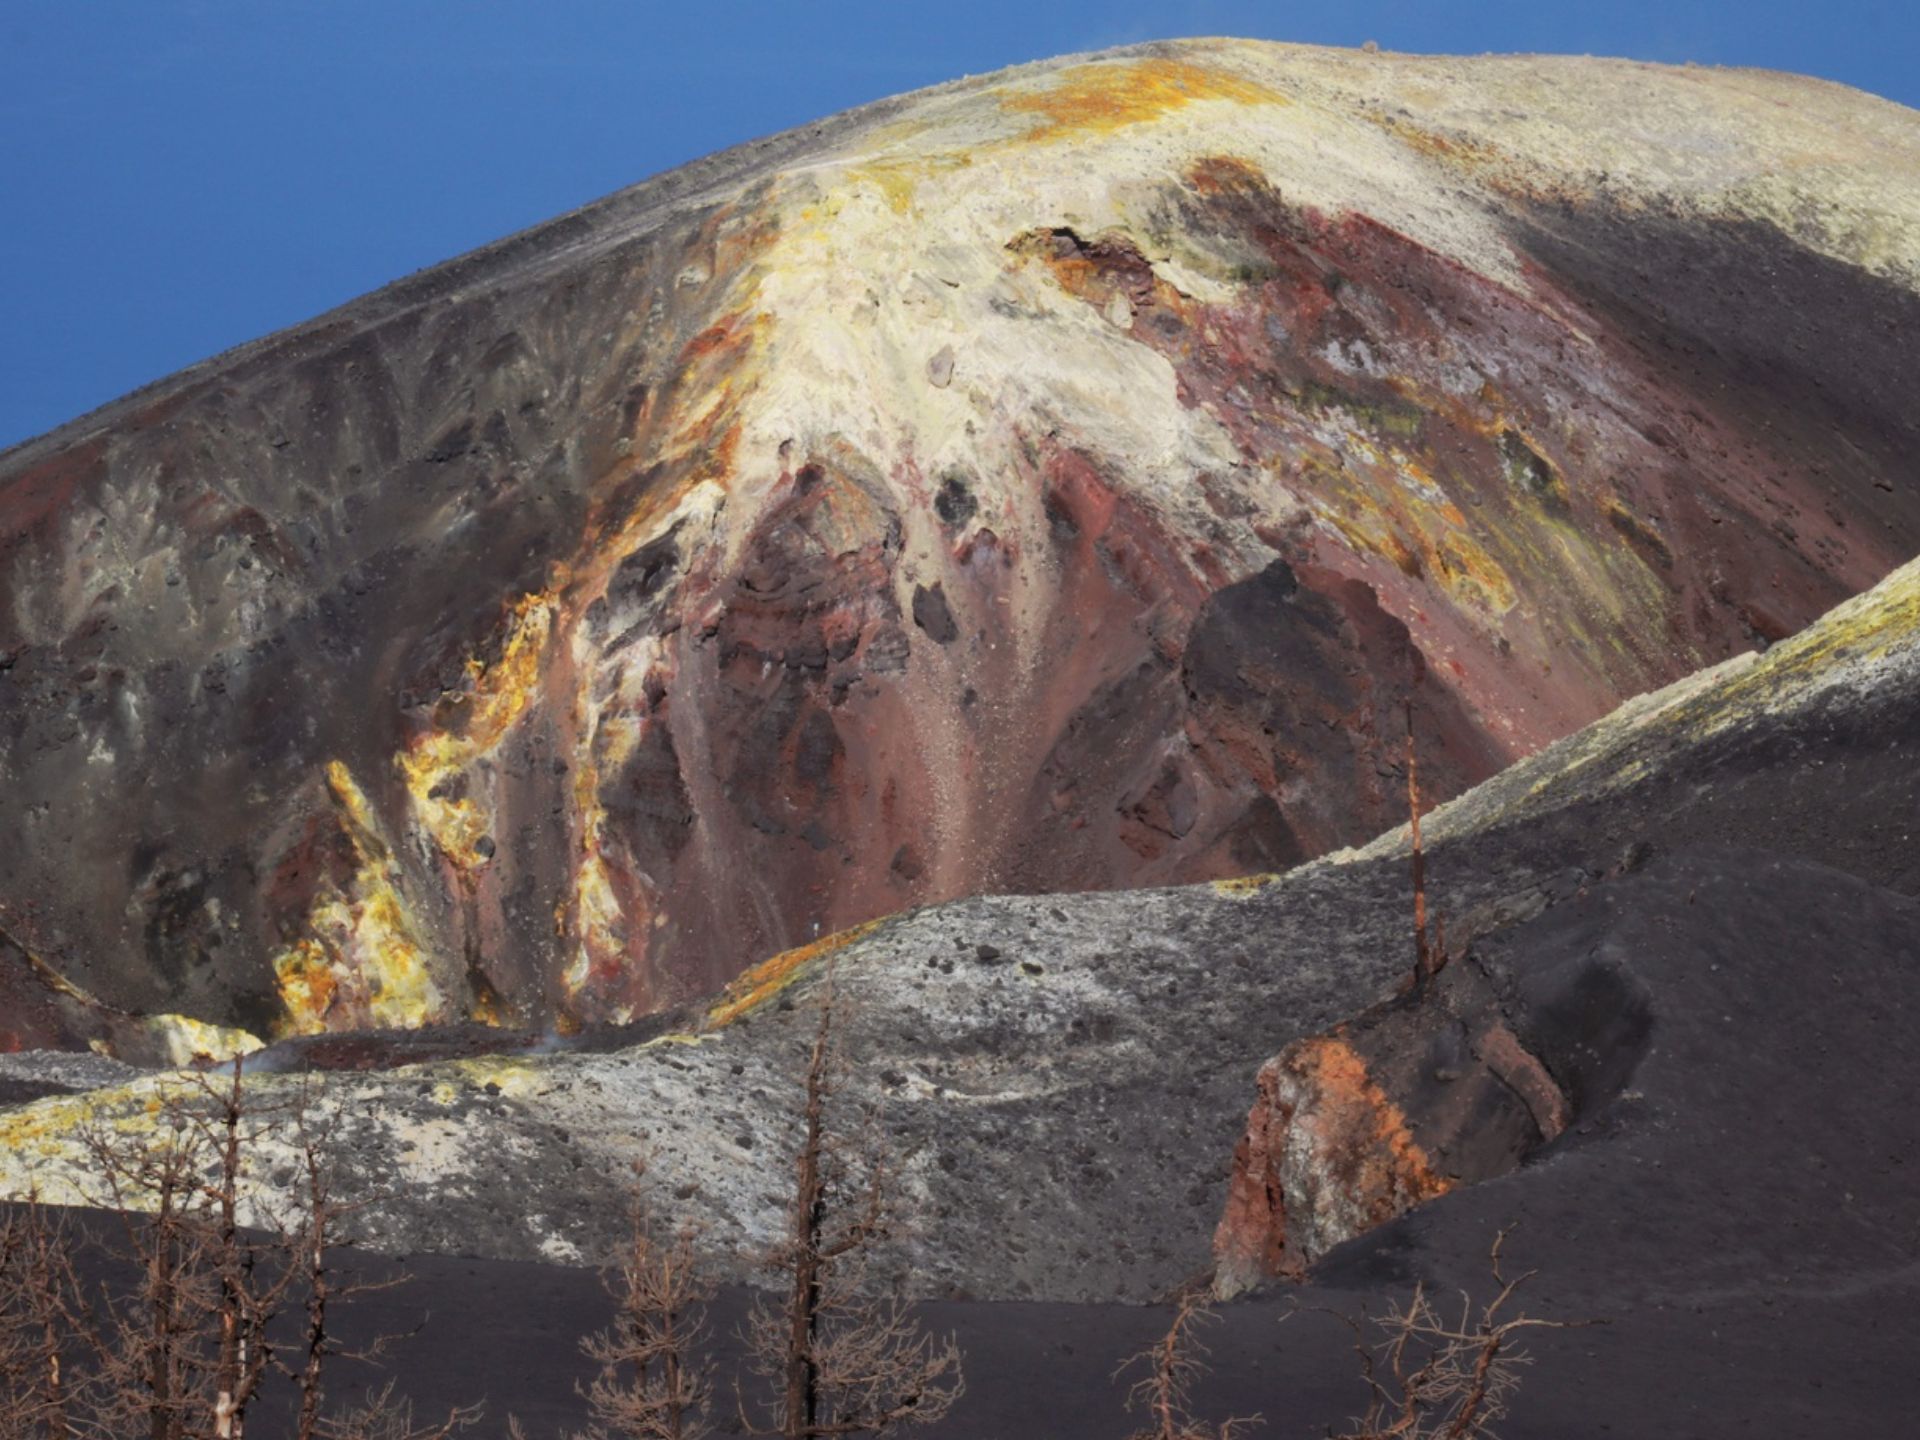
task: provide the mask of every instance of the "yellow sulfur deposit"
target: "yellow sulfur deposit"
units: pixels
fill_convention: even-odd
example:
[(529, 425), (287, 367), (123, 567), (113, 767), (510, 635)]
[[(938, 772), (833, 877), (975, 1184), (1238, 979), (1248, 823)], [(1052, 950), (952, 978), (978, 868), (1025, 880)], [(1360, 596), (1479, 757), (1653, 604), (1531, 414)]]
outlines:
[(876, 920), (852, 927), (774, 956), (742, 975), (728, 986), (717, 1003), (708, 1011), (707, 1024), (711, 1027), (723, 1026), (759, 1007), (795, 981), (809, 964), (842, 949), (876, 930), (883, 921)]
[(400, 889), (400, 875), (371, 804), (345, 765), (337, 761), (328, 765), (328, 783), (337, 814), (354, 847), (358, 863), (346, 894), (329, 885), (316, 897), (307, 919), (307, 933), (278, 952), (272, 962), (289, 1032), (313, 1034), (326, 1029), (337, 1012), (351, 1023), (413, 1028), (441, 1018), (446, 1007)]
[(491, 663), (469, 658), (467, 667), (472, 686), (460, 730), (438, 729), (419, 737), (397, 760), (419, 820), (443, 853), (463, 868), (472, 869), (486, 862), (477, 845), (489, 832), (492, 817), (470, 794), (449, 796), (447, 786), (499, 743), (532, 702), (539, 683), (541, 660), (553, 629), (557, 602), (548, 594), (528, 594), (514, 603), (499, 656)]
[(1179, 59), (1155, 58), (1123, 62), (1078, 65), (1059, 72), (1042, 91), (1003, 93), (1000, 104), (1006, 110), (1039, 116), (1043, 121), (1023, 138), (1032, 143), (1054, 142), (1078, 133), (1099, 133), (1154, 120), (1196, 101), (1218, 100), (1243, 105), (1286, 105), (1290, 99), (1274, 89), (1224, 71)]

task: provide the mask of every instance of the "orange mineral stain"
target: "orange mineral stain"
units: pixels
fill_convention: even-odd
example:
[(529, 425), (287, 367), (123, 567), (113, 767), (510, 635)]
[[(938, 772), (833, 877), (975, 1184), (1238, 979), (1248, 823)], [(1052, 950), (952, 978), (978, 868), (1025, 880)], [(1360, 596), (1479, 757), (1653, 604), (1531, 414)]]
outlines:
[(1029, 142), (1049, 142), (1075, 135), (1108, 133), (1125, 126), (1153, 121), (1197, 101), (1218, 100), (1247, 105), (1282, 105), (1291, 103), (1287, 96), (1257, 82), (1181, 60), (1158, 58), (1121, 63), (1087, 64), (1064, 69), (1049, 87), (1036, 93), (1014, 93), (1002, 97), (1003, 109), (1038, 116), (1041, 121), (1023, 138)]

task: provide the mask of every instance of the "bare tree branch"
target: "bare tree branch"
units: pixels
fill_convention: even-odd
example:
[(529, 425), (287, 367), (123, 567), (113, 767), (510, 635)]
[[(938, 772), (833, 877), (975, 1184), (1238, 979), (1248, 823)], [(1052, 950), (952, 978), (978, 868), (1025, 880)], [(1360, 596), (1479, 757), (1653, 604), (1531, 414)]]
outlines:
[[(340, 1356), (375, 1359), (385, 1339), (348, 1351), (330, 1330), (333, 1308), (342, 1301), (401, 1281), (342, 1283), (327, 1262), (341, 1222), (359, 1208), (335, 1197), (323, 1132), (313, 1123), (310, 1088), (265, 1105), (247, 1087), (243, 1059), (222, 1074), (205, 1073), (164, 1082), (147, 1114), (134, 1121), (99, 1116), (83, 1124), (78, 1136), (92, 1169), (91, 1203), (118, 1212), (115, 1250), (132, 1278), (103, 1286), (96, 1312), (85, 1303), (67, 1229), (33, 1202), (0, 1218), (0, 1440), (245, 1440), (247, 1417), (275, 1372), (290, 1377), (298, 1396), (297, 1440), (440, 1440), (475, 1419), (479, 1411), (454, 1410), (442, 1424), (419, 1426), (390, 1385), (357, 1408), (329, 1415), (324, 1408), (326, 1363)], [(262, 1206), (247, 1173), (262, 1140), (291, 1134), (303, 1193), (280, 1213)], [(277, 1321), (303, 1305), (306, 1319), (297, 1365), (276, 1353)]]
[(1492, 1298), (1477, 1309), (1470, 1294), (1462, 1293), (1457, 1318), (1446, 1316), (1419, 1286), (1407, 1302), (1395, 1305), (1376, 1323), (1383, 1337), (1371, 1347), (1354, 1321), (1362, 1374), (1370, 1395), (1366, 1408), (1337, 1440), (1495, 1440), (1494, 1426), (1507, 1414), (1531, 1358), (1518, 1341), (1527, 1330), (1573, 1328), (1589, 1322), (1560, 1322), (1504, 1313), (1518, 1291), (1535, 1273), (1530, 1271), (1508, 1279), (1502, 1268), (1502, 1251), (1509, 1231), (1501, 1230), (1492, 1244), (1489, 1259), (1496, 1290)]
[(1444, 920), (1436, 921), (1437, 943), (1429, 938), (1425, 877), (1426, 867), (1421, 828), (1421, 802), (1419, 793), (1412, 699), (1405, 702), (1406, 728), (1406, 765), (1410, 827), (1411, 866), (1414, 901), (1415, 966), (1413, 984), (1416, 991), (1424, 991), (1451, 959), (1446, 946)]
[[(395, 1382), (389, 1379), (357, 1406), (322, 1421), (317, 1432), (321, 1440), (443, 1440), (478, 1423), (483, 1413), (480, 1405), (455, 1407), (437, 1424), (416, 1424), (412, 1402), (395, 1395)], [(512, 1428), (517, 1435), (519, 1429), (516, 1423)]]
[(741, 1400), (741, 1418), (752, 1432), (802, 1440), (831, 1436), (886, 1433), (898, 1425), (934, 1423), (945, 1415), (962, 1392), (961, 1356), (955, 1339), (927, 1335), (901, 1299), (882, 1294), (872, 1272), (874, 1247), (892, 1232), (900, 1184), (874, 1116), (848, 1128), (834, 1103), (846, 1079), (846, 1063), (836, 1042), (834, 976), (830, 962), (819, 989), (819, 1020), (805, 1072), (801, 1140), (797, 1150), (787, 1238), (773, 1257), (774, 1267), (787, 1281), (784, 1303), (756, 1305), (745, 1331), (753, 1368), (774, 1392), (768, 1426), (755, 1423)]
[(592, 1421), (580, 1440), (699, 1440), (710, 1433), (711, 1363), (699, 1357), (709, 1337), (704, 1310), (715, 1292), (696, 1264), (693, 1233), (685, 1228), (663, 1242), (644, 1203), (636, 1199), (628, 1250), (606, 1279), (618, 1309), (613, 1325), (582, 1340), (583, 1352), (601, 1368), (584, 1391)]
[(76, 1352), (94, 1336), (93, 1322), (73, 1260), (74, 1232), (66, 1218), (55, 1215), (31, 1192), (26, 1202), (8, 1211), (0, 1226), (0, 1440), (75, 1440), (80, 1418), (92, 1400), (93, 1383), (88, 1371), (72, 1364)]
[(1199, 1420), (1192, 1411), (1193, 1388), (1209, 1371), (1205, 1358), (1209, 1351), (1196, 1332), (1204, 1325), (1217, 1319), (1202, 1287), (1194, 1286), (1181, 1291), (1170, 1326), (1160, 1340), (1126, 1360), (1115, 1370), (1115, 1378), (1136, 1368), (1146, 1372), (1131, 1386), (1127, 1398), (1128, 1410), (1141, 1410), (1150, 1418), (1147, 1426), (1132, 1433), (1127, 1440), (1231, 1440), (1263, 1422), (1260, 1416), (1235, 1417), (1215, 1425)]

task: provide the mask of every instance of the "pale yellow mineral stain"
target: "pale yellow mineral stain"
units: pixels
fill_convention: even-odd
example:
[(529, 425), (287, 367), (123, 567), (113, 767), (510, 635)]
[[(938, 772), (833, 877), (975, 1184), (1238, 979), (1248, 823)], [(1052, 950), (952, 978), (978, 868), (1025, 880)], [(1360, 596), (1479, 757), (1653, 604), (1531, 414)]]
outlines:
[(1310, 511), (1337, 531), (1349, 549), (1384, 558), (1406, 574), (1430, 577), (1457, 607), (1492, 619), (1509, 612), (1517, 602), (1517, 591), (1506, 570), (1468, 530), (1462, 511), (1435, 485), (1415, 457), (1394, 449), (1383, 453), (1359, 442), (1348, 442), (1349, 466), (1313, 465), (1298, 497)]
[(571, 925), (575, 949), (562, 978), (569, 997), (577, 997), (585, 989), (598, 966), (622, 963), (626, 952), (621, 935), (627, 921), (604, 857), (599, 853), (597, 806), (588, 818), (595, 831), (575, 871), (572, 892)]
[(544, 1092), (545, 1087), (552, 1083), (552, 1077), (531, 1060), (515, 1056), (484, 1056), (453, 1062), (447, 1067), (457, 1082), (463, 1082), (468, 1089), (483, 1089), (491, 1084), (501, 1094), (513, 1098), (525, 1098)]
[(1253, 896), (1279, 880), (1280, 875), (1269, 873), (1219, 879), (1209, 883), (1214, 893), (1230, 899), (1244, 899)]
[[(123, 1086), (78, 1095), (51, 1097), (0, 1114), (0, 1201), (21, 1201), (32, 1195), (47, 1204), (101, 1207), (115, 1203), (85, 1143), (88, 1133), (136, 1136), (152, 1134), (169, 1101), (196, 1095), (195, 1078), (171, 1072), (142, 1077)], [(153, 1196), (134, 1186), (120, 1192), (121, 1208), (139, 1212), (153, 1209)]]
[(1758, 661), (1722, 686), (1697, 695), (1676, 717), (1681, 727), (1707, 735), (1744, 716), (1777, 711), (1823, 681), (1834, 682), (1869, 670), (1895, 653), (1920, 646), (1920, 561), (1914, 561), (1893, 572), (1876, 587), (1838, 606), (1812, 626), (1770, 648)]
[(698, 1047), (714, 1039), (714, 1035), (688, 1032), (667, 1032), (647, 1041), (638, 1047), (642, 1050), (669, 1046)]
[[(970, 154), (959, 152), (948, 154), (919, 155), (907, 153), (883, 155), (852, 166), (847, 173), (851, 184), (868, 183), (877, 189), (894, 215), (905, 216), (910, 212), (917, 189), (925, 180), (970, 166), (974, 161)], [(814, 214), (803, 214), (803, 219), (815, 219)]]
[[(622, 658), (610, 693), (605, 690), (607, 660), (572, 621), (605, 592), (611, 578), (628, 558), (685, 520), (696, 535), (714, 532), (737, 469), (741, 406), (766, 371), (772, 318), (743, 308), (758, 289), (758, 264), (744, 265), (739, 282), (741, 304), (689, 341), (679, 356), (680, 371), (668, 405), (631, 444), (668, 472), (603, 532), (589, 531), (553, 594), (566, 596), (564, 616), (553, 628), (567, 631), (576, 681), (570, 703), (576, 740), (571, 783), (574, 855), (572, 880), (556, 911), (556, 931), (571, 950), (560, 980), (569, 998), (579, 996), (598, 971), (622, 969), (632, 961), (636, 937), (645, 937), (653, 915), (649, 907), (629, 914), (613, 876), (614, 860), (605, 853), (604, 812), (598, 797), (604, 773), (618, 770), (643, 735), (635, 714), (650, 652)], [(626, 1009), (615, 1007), (609, 1018), (630, 1019)], [(637, 887), (643, 908), (645, 885)]]
[(538, 689), (542, 659), (554, 626), (556, 601), (550, 594), (524, 594), (512, 607), (498, 656), (491, 663), (472, 657), (466, 663), (471, 685), (459, 730), (433, 730), (416, 738), (397, 758), (416, 816), (442, 852), (459, 867), (471, 870), (487, 863), (478, 843), (490, 833), (493, 818), (471, 794), (449, 795), (448, 788), (495, 748), (532, 704)]
[[(138, 1023), (149, 1046), (153, 1047), (169, 1066), (184, 1067), (201, 1059), (223, 1064), (239, 1055), (251, 1054), (263, 1048), (264, 1041), (244, 1029), (215, 1024), (177, 1013), (164, 1013), (142, 1018)], [(108, 1049), (96, 1042), (95, 1049)]]
[(272, 964), (285, 1015), (285, 1029), (292, 1033), (316, 1033), (328, 1029), (331, 1019), (396, 1028), (414, 1028), (443, 1017), (445, 1006), (400, 888), (399, 873), (370, 802), (343, 762), (333, 761), (327, 767), (328, 784), (336, 812), (354, 848), (357, 864), (346, 894), (329, 885), (314, 899), (304, 933), (274, 956)]

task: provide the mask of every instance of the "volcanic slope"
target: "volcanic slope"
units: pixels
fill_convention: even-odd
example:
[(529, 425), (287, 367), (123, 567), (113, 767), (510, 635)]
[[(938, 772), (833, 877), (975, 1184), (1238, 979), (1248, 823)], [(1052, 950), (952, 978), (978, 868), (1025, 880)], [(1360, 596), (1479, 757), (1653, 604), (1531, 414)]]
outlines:
[[(1374, 1075), (1375, 1153), (1349, 1151), (1309, 1179), (1317, 1192), (1366, 1203), (1368, 1173), (1423, 1144), (1434, 1182), (1409, 1216), (1380, 1210), (1333, 1234), (1340, 1207), (1300, 1208), (1281, 1244), (1316, 1268), (1400, 1264), (1438, 1234), (1426, 1256), (1451, 1285), (1483, 1260), (1490, 1222), (1527, 1221), (1555, 1291), (1616, 1314), (1655, 1293), (1749, 1304), (1755, 1276), (1836, 1296), (1912, 1274), (1911, 1179), (1920, 1133), (1906, 1102), (1920, 1045), (1913, 970), (1920, 951), (1920, 561), (1762, 657), (1743, 657), (1629, 706), (1435, 813), (1431, 890), (1461, 953), (1420, 1008), (1455, 1053), (1408, 1052), (1428, 1066), (1411, 1089), (1390, 1069)], [(894, 1260), (918, 1295), (1143, 1302), (1213, 1268), (1216, 1227), (1232, 1240), (1235, 1154), (1262, 1061), (1398, 999), (1412, 962), (1406, 857), (1392, 838), (1266, 879), (1127, 893), (973, 899), (921, 910), (762, 967), (676, 1032), (623, 1052), (429, 1065), (328, 1081), (348, 1189), (376, 1196), (363, 1237), (382, 1249), (570, 1260), (603, 1256), (616, 1244), (635, 1158), (657, 1211), (695, 1221), (718, 1271), (745, 1280), (776, 1233), (821, 965), (834, 958), (855, 1106), (878, 1106), (904, 1160), (901, 1198), (916, 1227)], [(140, 1123), (159, 1077), (125, 1089), (47, 1100), (0, 1115), (0, 1172), (9, 1190), (81, 1198), (86, 1159), (74, 1127), (88, 1115)], [(1560, 1119), (1550, 1135), (1494, 1108), (1437, 1142), (1446, 1093), (1481, 1095), (1476, 1061), (1521, 1054), (1546, 1075)], [(1495, 1050), (1469, 1001), (1489, 990), (1512, 1046)], [(1263, 1253), (1260, 1234), (1223, 1257)], [(1626, 1272), (1659, 1286), (1619, 1289)]]
[(161, 1010), (266, 1034), (474, 1020), (539, 1028), (635, 1017), (709, 991), (767, 955), (885, 914), (962, 895), (1169, 884), (1281, 868), (1379, 833), (1397, 815), (1401, 704), (1412, 697), (1430, 794), (1450, 796), (1642, 692), (1797, 629), (1920, 549), (1919, 424), (1907, 381), (1920, 367), (1920, 117), (1872, 97), (1792, 76), (1549, 58), (1438, 59), (1195, 40), (1046, 63), (895, 99), (682, 169), (156, 385), (0, 458), (0, 968), (11, 1045), (78, 1044)]

